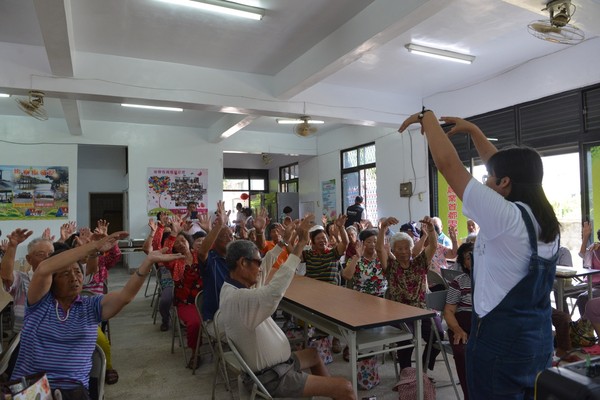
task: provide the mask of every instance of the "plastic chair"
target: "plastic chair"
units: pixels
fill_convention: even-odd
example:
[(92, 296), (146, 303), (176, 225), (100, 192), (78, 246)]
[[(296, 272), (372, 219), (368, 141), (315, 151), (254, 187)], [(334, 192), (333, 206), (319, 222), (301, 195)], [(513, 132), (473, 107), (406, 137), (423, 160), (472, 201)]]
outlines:
[(445, 279), (443, 279), (441, 275), (434, 271), (430, 270), (427, 273), (427, 282), (429, 287), (432, 287), (438, 285), (443, 285), (446, 289), (448, 288), (448, 284)]
[[(208, 331), (207, 325), (202, 317), (203, 291), (200, 291), (197, 295), (195, 299), (195, 303), (196, 309), (200, 317), (201, 323), (201, 328), (196, 345), (195, 351), (192, 356), (192, 360), (197, 360), (197, 356), (200, 352), (201, 343), (204, 339), (209, 346), (211, 355), (211, 359), (214, 360), (215, 352), (215, 344), (213, 339), (210, 335)], [(195, 361), (191, 371), (193, 375), (198, 367)]]
[[(226, 388), (230, 393), (232, 400), (234, 400), (234, 396), (231, 387), (228, 369), (231, 369), (238, 376), (243, 370), (242, 366), (235, 355), (232, 351), (223, 351), (223, 343), (219, 340), (215, 340), (215, 345), (217, 356), (217, 361), (215, 364), (215, 369), (213, 378), (212, 397), (213, 400), (215, 399), (215, 392), (218, 375), (221, 375), (224, 381)], [(218, 320), (220, 315), (220, 310), (217, 310), (213, 318), (214, 336), (216, 338), (220, 338), (220, 332), (218, 324)]]
[(100, 400), (104, 399), (104, 390), (106, 370), (106, 359), (105, 354), (99, 345), (96, 344), (94, 351), (92, 354), (92, 367), (90, 371), (89, 393), (92, 400)]
[[(433, 318), (431, 318), (432, 327), (428, 343), (432, 343), (434, 334), (436, 337), (436, 342), (432, 345), (440, 350), (442, 355), (457, 399), (460, 400), (460, 397), (456, 383), (449, 363), (447, 354), (453, 354), (452, 347), (448, 341), (442, 341), (440, 337)], [(443, 312), (446, 302), (447, 289), (442, 291), (432, 292), (426, 294), (426, 308), (438, 311), (443, 319)], [(428, 351), (426, 357), (426, 365), (430, 358), (432, 346), (428, 346)]]

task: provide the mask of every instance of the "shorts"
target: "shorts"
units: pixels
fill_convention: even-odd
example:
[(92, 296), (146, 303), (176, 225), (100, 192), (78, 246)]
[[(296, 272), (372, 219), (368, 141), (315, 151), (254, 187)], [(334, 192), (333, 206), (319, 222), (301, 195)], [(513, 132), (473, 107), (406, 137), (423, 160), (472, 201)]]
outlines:
[[(261, 373), (256, 375), (259, 380), (267, 390), (272, 397), (303, 397), (304, 388), (309, 374), (302, 371), (300, 367), (300, 362), (296, 355), (292, 353), (290, 359), (265, 370)], [(246, 374), (243, 378), (243, 383), (250, 392), (254, 381)]]

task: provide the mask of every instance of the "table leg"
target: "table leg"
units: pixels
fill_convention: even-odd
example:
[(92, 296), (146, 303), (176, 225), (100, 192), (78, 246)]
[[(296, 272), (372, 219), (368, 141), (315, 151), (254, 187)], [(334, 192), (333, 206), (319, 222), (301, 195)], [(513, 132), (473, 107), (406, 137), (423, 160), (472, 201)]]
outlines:
[[(423, 380), (423, 366), (421, 354), (422, 350), (421, 325), (421, 319), (414, 320), (414, 336), (415, 350), (416, 368), (417, 390), (417, 400), (423, 400), (424, 393)], [(436, 329), (433, 326), (432, 329)]]
[(356, 332), (354, 331), (347, 330), (344, 335), (347, 341), (348, 349), (349, 347), (351, 369), (352, 377), (352, 383), (355, 394), (359, 395), (358, 394), (357, 387), (357, 351), (356, 336)]
[(558, 277), (557, 282), (556, 305), (556, 309), (559, 311), (565, 311), (563, 310), (564, 296), (564, 286), (565, 280)]
[(593, 297), (593, 282), (591, 276), (588, 276), (587, 280), (588, 288), (588, 301), (592, 299)]

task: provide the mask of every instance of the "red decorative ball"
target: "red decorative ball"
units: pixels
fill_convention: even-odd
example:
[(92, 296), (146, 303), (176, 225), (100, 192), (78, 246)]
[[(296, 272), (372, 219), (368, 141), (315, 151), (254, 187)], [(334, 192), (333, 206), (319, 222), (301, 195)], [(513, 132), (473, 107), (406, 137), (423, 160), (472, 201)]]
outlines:
[(246, 193), (242, 193), (240, 196), (241, 200), (245, 200), (244, 201), (249, 199), (249, 195)]

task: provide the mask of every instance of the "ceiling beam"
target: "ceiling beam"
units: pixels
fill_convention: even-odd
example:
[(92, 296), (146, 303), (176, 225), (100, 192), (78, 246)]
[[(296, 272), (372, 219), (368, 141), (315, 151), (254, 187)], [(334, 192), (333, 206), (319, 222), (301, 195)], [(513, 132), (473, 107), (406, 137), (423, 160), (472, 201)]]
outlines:
[(236, 114), (229, 114), (216, 121), (208, 130), (210, 133), (206, 140), (211, 143), (218, 143), (236, 133), (247, 126), (258, 117), (257, 116)]
[(273, 88), (273, 96), (282, 99), (288, 99), (300, 93), (357, 60), (365, 54), (381, 46), (424, 21), (428, 18), (440, 12), (452, 2), (443, 0), (376, 0), (360, 13), (287, 66), (275, 76)]
[[(70, 0), (34, 0), (34, 5), (39, 23), (48, 59), (52, 74), (56, 76), (69, 77), (74, 77), (73, 56), (74, 50), (71, 8)], [(77, 102), (74, 100), (61, 100), (65, 119), (71, 135), (82, 135), (81, 122)]]

